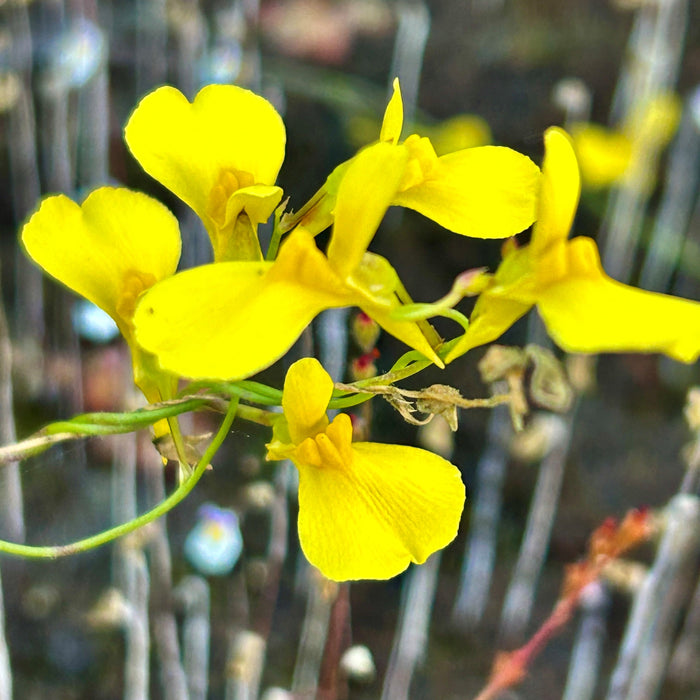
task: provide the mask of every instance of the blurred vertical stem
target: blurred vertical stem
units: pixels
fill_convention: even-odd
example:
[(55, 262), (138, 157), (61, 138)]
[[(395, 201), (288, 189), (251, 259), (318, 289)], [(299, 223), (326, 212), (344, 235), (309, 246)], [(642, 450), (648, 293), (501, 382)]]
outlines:
[(184, 609), (184, 617), (182, 638), (183, 642), (184, 661), (189, 693), (189, 700), (206, 700), (208, 691), (209, 665), (209, 646), (211, 634), (210, 621), (210, 594), (208, 582), (203, 577), (191, 575), (182, 579), (175, 591), (176, 597)]
[[(147, 565), (143, 550), (128, 538), (116, 544), (113, 554), (113, 576), (116, 585), (122, 592), (128, 604), (129, 612), (125, 625), (124, 700), (148, 700), (150, 669), (150, 640), (148, 611), (149, 589), (150, 584)], [(124, 434), (110, 437), (113, 453), (111, 494), (112, 522), (117, 523), (127, 522), (137, 515), (136, 490), (137, 434)]]
[[(422, 70), (424, 53), (430, 30), (431, 22), (430, 13), (426, 3), (421, 0), (401, 0), (395, 5), (398, 22), (391, 67), (389, 74), (392, 82), (395, 77), (400, 79), (404, 110), (404, 120), (407, 125), (413, 122), (417, 104), (419, 86)], [(389, 89), (389, 98), (392, 93), (392, 86), (390, 82)]]
[(669, 156), (664, 189), (658, 213), (654, 223), (649, 246), (640, 277), (640, 283), (643, 288), (654, 291), (667, 292), (670, 288), (673, 275), (681, 256), (684, 238), (690, 226), (690, 222), (697, 198), (697, 188), (699, 179), (698, 164), (700, 157), (700, 87), (697, 87), (685, 101), (680, 127), (673, 147)]
[(549, 443), (546, 454), (541, 461), (537, 480), (516, 567), (507, 591), (502, 611), (500, 632), (504, 639), (511, 642), (522, 636), (529, 621), (535, 596), (535, 592), (548, 547), (561, 489), (570, 439), (574, 413), (565, 418), (551, 417), (556, 421), (556, 428), (549, 437)]
[[(166, 525), (166, 517), (164, 516), (151, 524), (152, 532), (148, 544), (151, 572), (151, 620), (160, 666), (161, 683), (166, 700), (187, 700), (189, 695), (186, 677), (181, 658), (177, 624), (172, 606), (172, 565)], [(161, 502), (165, 499), (164, 470), (160, 459), (156, 455), (146, 471), (149, 500), (153, 503)]]
[(451, 615), (453, 624), (466, 629), (474, 629), (482, 619), (491, 589), (491, 581), (496, 555), (497, 538), (502, 506), (502, 490), (509, 458), (506, 442), (510, 421), (507, 406), (493, 408), (489, 417), (486, 444), (477, 464), (476, 473), (477, 480), (471, 507), (468, 535), (456, 599)]
[[(78, 137), (78, 184), (84, 188), (90, 188), (109, 183), (109, 161), (110, 113), (107, 57), (106, 52), (101, 56), (95, 73), (79, 93), (78, 117), (80, 126)], [(102, 31), (95, 27), (95, 31)], [(106, 43), (106, 37), (102, 41)]]
[(9, 651), (5, 635), (5, 616), (4, 597), (2, 591), (2, 581), (0, 578), (0, 700), (12, 700), (13, 696), (12, 687), (12, 674), (10, 664)]
[(139, 99), (152, 88), (167, 82), (167, 21), (166, 0), (136, 0), (136, 35), (135, 56), (136, 98)]
[[(630, 40), (628, 59), (619, 80), (613, 109), (618, 123), (622, 123), (635, 109), (657, 95), (674, 89), (684, 45), (688, 13), (687, 0), (664, 0), (663, 2), (643, 3), (639, 7)], [(611, 194), (604, 222), (601, 227), (605, 234), (602, 257), (607, 272), (616, 279), (623, 281), (629, 278), (633, 268), (635, 250), (640, 236), (649, 196), (646, 183), (649, 171), (656, 172), (659, 153), (646, 142), (640, 141), (640, 134), (631, 134), (632, 139), (637, 139), (638, 158), (647, 167), (637, 168)]]
[(227, 664), (225, 700), (257, 700), (265, 656), (266, 640), (257, 633), (246, 630), (242, 630), (236, 634), (232, 640)]
[(427, 649), (428, 636), (434, 599), (437, 586), (441, 557), (441, 552), (435, 552), (423, 565), (411, 567), (405, 579), (402, 594), (399, 619), (381, 695), (381, 700), (401, 700), (410, 697), (409, 690), (416, 667), (424, 660)]
[[(410, 697), (410, 687), (416, 668), (424, 662), (428, 646), (428, 639), (432, 613), (438, 582), (442, 552), (438, 550), (423, 565), (411, 567), (404, 578), (399, 616), (397, 627), (382, 690), (381, 700), (401, 700)], [(419, 441), (422, 447), (437, 453), (445, 459), (451, 459), (454, 451), (454, 438), (450, 427), (442, 417), (436, 416), (434, 420), (419, 429)]]
[[(18, 462), (13, 462), (0, 469), (0, 526), (2, 530), (2, 538), (18, 542), (25, 542), (25, 529), (21, 478)], [(11, 444), (17, 440), (14, 416), (12, 376), (12, 348), (4, 306), (0, 296), (0, 443)]]
[(309, 578), (307, 590), (307, 606), (301, 634), (293, 676), (291, 689), (293, 696), (306, 697), (316, 697), (318, 685), (319, 673), (328, 634), (332, 608), (338, 593), (339, 584), (324, 578), (316, 569), (307, 568)]
[(275, 494), (270, 513), (270, 534), (267, 552), (267, 573), (265, 579), (265, 584), (261, 594), (261, 601), (252, 622), (252, 627), (263, 639), (268, 640), (272, 627), (273, 617), (278, 597), (283, 564), (286, 557), (289, 528), (288, 497), (291, 478), (291, 473), (294, 468), (291, 462), (283, 461), (277, 465), (275, 475)]
[(610, 603), (610, 597), (605, 585), (598, 580), (587, 586), (583, 591), (579, 605), (581, 612), (578, 630), (571, 657), (566, 685), (562, 700), (591, 700), (594, 696), (603, 655), (603, 650), (606, 634), (606, 618)]
[(176, 81), (179, 88), (189, 99), (193, 99), (199, 86), (199, 78), (196, 70), (201, 63), (203, 51), (205, 46), (207, 33), (205, 20), (200, 9), (198, 0), (185, 0), (172, 7), (169, 11), (169, 18), (175, 45), (176, 71)]
[(669, 503), (665, 510), (666, 525), (653, 565), (637, 593), (632, 608), (608, 691), (607, 700), (651, 700), (658, 697), (670, 651), (672, 636), (675, 632), (681, 607), (687, 602), (679, 593), (678, 586), (683, 584), (688, 574), (688, 566), (695, 567), (700, 543), (700, 500), (696, 495), (678, 494)]
[(242, 7), (245, 24), (245, 33), (243, 39), (243, 77), (247, 85), (254, 91), (259, 93), (262, 88), (262, 58), (259, 43), (260, 0), (235, 0)]
[[(23, 3), (6, 3), (0, 6), (0, 17), (5, 19), (8, 32), (13, 71), (7, 75), (16, 80), (17, 94), (14, 102), (10, 102), (7, 117), (7, 147), (9, 152), (10, 182), (14, 221), (19, 225), (36, 205), (40, 195), (39, 172), (35, 132), (35, 119), (34, 106), (31, 95), (32, 75), (32, 43), (27, 6)], [(14, 313), (16, 331), (21, 344), (30, 343), (41, 346), (44, 334), (43, 279), (42, 271), (30, 262), (18, 245), (15, 249), (15, 304)]]
[(141, 548), (131, 546), (128, 540), (119, 543), (117, 548), (121, 551), (123, 578), (123, 589), (130, 611), (126, 625), (124, 677), (124, 700), (149, 700), (150, 665), (150, 636), (148, 611), (149, 601), (149, 587), (150, 583), (146, 558)]
[(694, 591), (682, 629), (674, 648), (669, 665), (669, 678), (680, 685), (690, 686), (700, 684), (700, 667), (697, 662), (700, 657), (700, 580), (698, 580)]
[(342, 653), (350, 644), (351, 637), (350, 602), (350, 583), (343, 583), (338, 586), (337, 594), (332, 606), (329, 623), (329, 628), (320, 669), (317, 696), (318, 700), (334, 700), (347, 697), (347, 684), (345, 679), (341, 677), (339, 672)]

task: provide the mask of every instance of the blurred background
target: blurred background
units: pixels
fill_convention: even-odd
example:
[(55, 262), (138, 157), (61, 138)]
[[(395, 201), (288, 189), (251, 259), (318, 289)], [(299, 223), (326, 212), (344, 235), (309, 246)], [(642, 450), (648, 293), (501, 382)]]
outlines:
[[(700, 698), (700, 504), (698, 496), (700, 421), (683, 417), (689, 391), (699, 371), (653, 356), (621, 355), (564, 359), (576, 398), (562, 416), (539, 408), (535, 390), (524, 433), (514, 434), (507, 410), (463, 412), (454, 435), (437, 421), (418, 433), (386, 405), (376, 405), (370, 432), (374, 440), (426, 445), (450, 457), (462, 470), (468, 497), (459, 537), (439, 556), (391, 581), (335, 585), (309, 569), (297, 546), (294, 468), (262, 462), (267, 432), (239, 423), (194, 492), (165, 519), (111, 546), (51, 562), (1, 558), (5, 639), (0, 641), (0, 699), (39, 700), (325, 698), (472, 698), (486, 682), (497, 650), (517, 648), (539, 627), (558, 598), (565, 565), (585, 555), (587, 537), (606, 518), (645, 504), (659, 513), (658, 537), (587, 590), (580, 612), (534, 663), (526, 680), (504, 698)], [(543, 130), (564, 124), (575, 136), (585, 184), (574, 232), (596, 237), (611, 276), (650, 289), (700, 299), (700, 207), (698, 203), (700, 136), (700, 13), (698, 4), (682, 0), (395, 0), (0, 0), (0, 270), (5, 319), (0, 313), (0, 438), (3, 445), (77, 412), (135, 407), (128, 352), (102, 317), (33, 267), (18, 246), (18, 230), (46, 193), (63, 192), (78, 200), (99, 184), (118, 183), (156, 195), (177, 214), (184, 235), (184, 267), (209, 261), (209, 240), (192, 211), (143, 173), (123, 145), (122, 128), (139, 98), (159, 84), (173, 84), (191, 98), (211, 82), (238, 83), (265, 95), (284, 116), (288, 151), (279, 181), (296, 210), (336, 165), (377, 136), (393, 77), (400, 76), (408, 133), (429, 135), (439, 152), (491, 143), (513, 147), (541, 163)], [(173, 488), (175, 478), (143, 434), (71, 443), (0, 472), (0, 537), (15, 542), (59, 545), (97, 532), (151, 507)], [(470, 268), (499, 263), (501, 243), (453, 236), (413, 212), (391, 210), (371, 248), (389, 257), (415, 300), (431, 301), (447, 293), (456, 275)], [(263, 381), (280, 386), (286, 368), (301, 352), (353, 359), (359, 352), (343, 332), (348, 316), (327, 313), (288, 358), (264, 374)], [(479, 376), (480, 348), (446, 370), (424, 373), (407, 388), (450, 383), (468, 397), (487, 396), (492, 389)], [(550, 345), (535, 316), (512, 328), (504, 343)], [(386, 372), (404, 349), (381, 337), (376, 369)], [(186, 429), (203, 434), (216, 424), (193, 415)], [(341, 328), (341, 349), (329, 340)], [(346, 378), (342, 360), (335, 378)]]

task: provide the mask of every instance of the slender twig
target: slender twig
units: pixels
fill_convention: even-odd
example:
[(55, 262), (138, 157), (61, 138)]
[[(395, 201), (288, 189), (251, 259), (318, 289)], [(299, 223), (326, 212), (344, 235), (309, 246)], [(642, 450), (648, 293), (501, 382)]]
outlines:
[[(117, 587), (121, 590), (128, 605), (128, 614), (125, 623), (124, 700), (148, 700), (150, 671), (150, 635), (148, 615), (149, 577), (146, 559), (141, 548), (131, 543), (126, 539), (114, 548), (113, 575)], [(127, 521), (137, 516), (136, 486), (137, 435), (130, 434), (110, 437), (113, 450), (112, 481), (111, 489), (112, 501), (112, 521), (117, 523)]]
[(247, 630), (243, 630), (234, 635), (229, 651), (229, 658), (227, 663), (225, 700), (257, 700), (264, 662), (266, 645), (265, 639), (256, 633)]
[(522, 634), (529, 620), (534, 600), (535, 591), (548, 546), (561, 488), (568, 451), (573, 415), (569, 415), (566, 419), (562, 419), (561, 429), (554, 435), (548, 452), (541, 463), (516, 567), (507, 592), (502, 611), (501, 622), (501, 633), (504, 639), (514, 639)]
[(119, 547), (124, 575), (124, 595), (129, 604), (129, 616), (126, 622), (124, 684), (124, 700), (149, 700), (150, 661), (150, 637), (148, 611), (149, 599), (149, 575), (145, 556), (141, 549), (127, 545)]
[[(404, 0), (396, 4), (398, 23), (390, 72), (390, 82), (396, 77), (400, 78), (404, 109), (406, 123), (412, 123), (415, 114), (420, 78), (422, 72), (424, 52), (430, 31), (431, 20), (428, 6), (421, 0)], [(389, 89), (391, 94), (391, 83)]]
[(677, 641), (669, 663), (669, 677), (680, 684), (689, 685), (696, 685), (700, 680), (700, 668), (697, 662), (700, 657), (700, 580), (696, 585), (682, 629)]
[(167, 74), (167, 33), (166, 0), (136, 0), (136, 34), (135, 57), (136, 96), (139, 100), (149, 89), (166, 82)]
[(339, 672), (342, 653), (349, 646), (351, 638), (350, 627), (350, 584), (346, 583), (339, 586), (337, 595), (333, 603), (329, 623), (329, 628), (320, 669), (317, 696), (317, 700), (335, 700), (347, 697), (347, 687), (343, 687), (343, 680)]
[(697, 197), (697, 187), (699, 179), (697, 164), (700, 157), (700, 122), (698, 118), (700, 89), (696, 89), (685, 102), (680, 128), (674, 146), (670, 152), (663, 194), (650, 239), (650, 243), (641, 273), (640, 283), (643, 288), (663, 292), (670, 288), (672, 277), (678, 263)]
[(671, 638), (677, 622), (681, 602), (672, 594), (686, 565), (697, 556), (700, 539), (700, 500), (696, 495), (678, 494), (671, 501), (666, 509), (666, 527), (653, 565), (635, 598), (608, 691), (607, 700), (645, 700), (657, 697), (670, 649)]
[(161, 517), (184, 499), (194, 487), (204, 473), (214, 455), (227, 435), (236, 413), (237, 401), (232, 401), (228, 411), (218, 431), (187, 480), (183, 481), (173, 493), (154, 508), (124, 524), (111, 528), (98, 534), (66, 545), (48, 546), (32, 546), (0, 541), (0, 551), (29, 558), (56, 558), (86, 551), (121, 537)]
[(5, 616), (4, 597), (2, 587), (2, 581), (0, 578), (0, 700), (12, 700), (13, 694), (12, 689), (13, 685), (12, 680), (12, 673), (10, 663), (10, 656), (5, 634)]
[(441, 553), (437, 551), (423, 565), (412, 567), (405, 581), (401, 605), (401, 612), (381, 695), (382, 700), (401, 700), (409, 697), (409, 690), (416, 667), (423, 661), (426, 653), (429, 627), (440, 567)]
[(183, 650), (185, 670), (189, 694), (189, 700), (206, 700), (208, 688), (209, 664), (209, 645), (211, 629), (210, 622), (210, 599), (209, 586), (206, 580), (199, 576), (186, 576), (178, 585), (175, 591), (176, 598), (184, 606), (183, 641)]
[(604, 585), (597, 581), (590, 584), (583, 590), (580, 603), (581, 615), (577, 636), (574, 645), (563, 700), (591, 700), (594, 696), (603, 655), (606, 632), (606, 618), (610, 603), (610, 596)]
[(291, 689), (293, 694), (303, 697), (315, 697), (324, 649), (328, 634), (331, 611), (338, 591), (338, 584), (325, 579), (316, 569), (308, 569), (309, 579), (307, 590), (307, 607), (298, 648)]
[[(0, 471), (0, 518), (2, 525), (2, 535), (12, 541), (23, 542), (25, 538), (25, 529), (21, 477), (18, 462), (12, 462)], [(12, 374), (12, 351), (4, 305), (0, 298), (0, 442), (11, 443), (16, 440), (16, 433), (14, 417)]]
[(469, 629), (475, 627), (482, 619), (491, 589), (491, 581), (496, 554), (497, 535), (502, 503), (502, 489), (509, 457), (503, 434), (509, 429), (510, 421), (508, 411), (504, 408), (495, 408), (490, 415), (487, 430), (487, 444), (479, 459), (476, 470), (477, 480), (460, 580), (460, 585), (451, 615), (453, 624)]

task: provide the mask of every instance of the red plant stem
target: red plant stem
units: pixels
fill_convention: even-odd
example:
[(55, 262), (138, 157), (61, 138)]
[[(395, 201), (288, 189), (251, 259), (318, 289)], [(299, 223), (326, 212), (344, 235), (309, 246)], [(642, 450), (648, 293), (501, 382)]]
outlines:
[(489, 681), (479, 694), (475, 700), (494, 700), (502, 691), (519, 683), (523, 680), (532, 661), (539, 654), (549, 641), (571, 618), (579, 602), (584, 589), (599, 577), (605, 566), (624, 552), (648, 537), (653, 529), (646, 510), (631, 511), (618, 528), (610, 519), (595, 531), (591, 539), (588, 559), (576, 565), (569, 567), (566, 574), (564, 592), (556, 604), (551, 614), (525, 645), (511, 652), (502, 652), (497, 654)]

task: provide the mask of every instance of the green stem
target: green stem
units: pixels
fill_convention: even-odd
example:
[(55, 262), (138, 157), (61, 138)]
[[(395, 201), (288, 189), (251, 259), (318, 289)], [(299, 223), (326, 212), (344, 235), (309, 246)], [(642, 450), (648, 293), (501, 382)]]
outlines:
[(247, 380), (236, 382), (222, 382), (200, 381), (193, 382), (186, 386), (180, 394), (184, 399), (199, 391), (204, 390), (216, 394), (221, 394), (227, 396), (236, 396), (242, 400), (263, 405), (281, 405), (282, 392), (278, 389), (256, 382)]
[[(144, 407), (130, 412), (116, 413), (90, 413), (78, 415), (67, 421), (59, 421), (52, 423), (45, 427), (35, 435), (51, 435), (56, 433), (71, 432), (94, 435), (119, 433), (147, 427), (164, 418), (195, 410), (209, 403), (209, 399), (202, 399), (190, 397), (185, 399), (169, 401), (153, 407)], [(84, 433), (88, 429), (92, 429), (90, 433)]]
[(151, 522), (167, 513), (190, 493), (205, 471), (227, 435), (237, 412), (238, 402), (237, 399), (231, 401), (225, 416), (215, 436), (197, 464), (190, 477), (181, 483), (172, 494), (151, 510), (132, 520), (87, 538), (66, 545), (48, 546), (39, 546), (23, 545), (0, 540), (0, 552), (28, 558), (55, 558), (89, 550), (107, 543), (127, 534)]
[(178, 475), (180, 481), (184, 482), (191, 475), (191, 467), (188, 460), (182, 434), (177, 416), (167, 418), (167, 421), (179, 463)]
[(282, 236), (284, 232), (280, 223), (281, 216), (281, 212), (275, 210), (273, 229), (269, 245), (265, 256), (265, 260), (271, 262), (275, 260), (277, 256)]
[[(428, 342), (433, 348), (437, 348), (441, 344), (442, 339), (436, 330), (425, 318), (421, 320), (417, 320), (416, 323)], [(400, 302), (404, 305), (413, 305), (414, 303), (408, 292), (399, 278), (395, 292)]]

